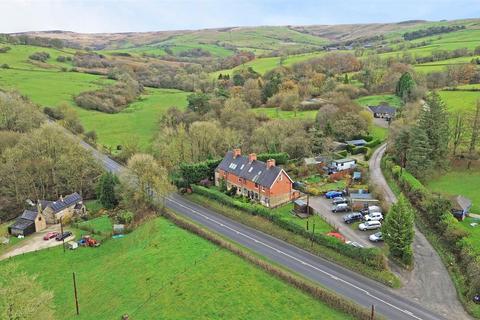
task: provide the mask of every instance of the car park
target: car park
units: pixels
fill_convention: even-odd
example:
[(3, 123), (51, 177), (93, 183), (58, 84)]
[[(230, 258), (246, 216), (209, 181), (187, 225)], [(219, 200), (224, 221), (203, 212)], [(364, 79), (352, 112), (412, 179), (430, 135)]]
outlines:
[(332, 203), (335, 205), (342, 203), (347, 203), (347, 199), (343, 197), (335, 197), (334, 199), (333, 197)]
[(345, 203), (340, 203), (342, 204), (338, 204), (332, 207), (332, 212), (346, 212), (350, 210), (349, 205)]
[(59, 233), (57, 232), (49, 232), (42, 238), (45, 240), (49, 240), (56, 237), (56, 235), (57, 237)]
[(378, 232), (376, 233), (375, 233), (369, 236), (369, 240), (373, 242), (378, 242), (383, 241), (383, 237), (382, 232)]
[(363, 231), (370, 230), (375, 230), (380, 228), (381, 226), (381, 225), (380, 221), (367, 221), (363, 223), (362, 223), (358, 226), (359, 230)]
[(349, 224), (357, 221), (361, 221), (363, 220), (363, 216), (362, 214), (358, 212), (354, 212), (343, 216), (343, 219), (345, 223)]
[(325, 197), (328, 199), (332, 199), (337, 197), (341, 197), (343, 196), (343, 192), (339, 191), (329, 191), (325, 193)]
[(383, 219), (383, 214), (379, 212), (372, 212), (372, 213), (365, 215), (364, 220), (367, 221), (382, 221)]
[(54, 238), (58, 241), (61, 241), (71, 236), (72, 234), (73, 233), (69, 231), (65, 231), (65, 232), (62, 233), (64, 234), (59, 234)]

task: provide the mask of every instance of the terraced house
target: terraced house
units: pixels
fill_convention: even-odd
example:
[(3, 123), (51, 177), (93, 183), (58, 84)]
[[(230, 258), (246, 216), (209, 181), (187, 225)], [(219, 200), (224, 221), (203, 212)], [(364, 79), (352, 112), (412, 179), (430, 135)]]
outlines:
[(299, 196), (299, 192), (292, 188), (293, 181), (283, 169), (275, 165), (275, 160), (271, 159), (265, 162), (257, 160), (256, 154), (252, 153), (247, 156), (243, 156), (240, 149), (235, 149), (227, 153), (222, 161), (215, 170), (215, 184), (219, 187), (223, 179), (226, 185), (229, 190), (235, 187), (238, 195), (242, 195), (258, 202), (267, 207), (275, 207), (295, 199)]

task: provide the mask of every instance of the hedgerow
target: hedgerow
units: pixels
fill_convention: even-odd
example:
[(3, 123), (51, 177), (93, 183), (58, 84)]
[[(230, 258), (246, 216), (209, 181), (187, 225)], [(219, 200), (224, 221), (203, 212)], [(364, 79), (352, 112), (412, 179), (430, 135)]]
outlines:
[(386, 262), (384, 257), (380, 250), (376, 248), (358, 248), (351, 246), (345, 244), (332, 237), (320, 234), (313, 234), (309, 232), (302, 227), (289, 221), (285, 220), (280, 216), (273, 214), (271, 210), (263, 206), (257, 204), (245, 203), (232, 198), (214, 189), (210, 189), (196, 185), (192, 185), (192, 191), (196, 193), (214, 200), (224, 205), (238, 209), (253, 215), (260, 216), (270, 221), (281, 228), (302, 236), (318, 244), (337, 251), (364, 264), (377, 270), (386, 270)]

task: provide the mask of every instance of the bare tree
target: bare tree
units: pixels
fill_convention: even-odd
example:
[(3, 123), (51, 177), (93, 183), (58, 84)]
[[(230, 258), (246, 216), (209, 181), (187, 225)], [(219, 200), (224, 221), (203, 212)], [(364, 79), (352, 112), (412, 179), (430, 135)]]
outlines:
[(469, 151), (470, 156), (473, 156), (476, 146), (479, 134), (480, 134), (480, 100), (478, 100), (474, 117), (472, 125), (472, 129), (471, 136)]
[(454, 128), (452, 133), (453, 149), (453, 154), (455, 157), (457, 150), (458, 146), (462, 143), (465, 132), (464, 120), (462, 115), (461, 113), (457, 113), (455, 120)]

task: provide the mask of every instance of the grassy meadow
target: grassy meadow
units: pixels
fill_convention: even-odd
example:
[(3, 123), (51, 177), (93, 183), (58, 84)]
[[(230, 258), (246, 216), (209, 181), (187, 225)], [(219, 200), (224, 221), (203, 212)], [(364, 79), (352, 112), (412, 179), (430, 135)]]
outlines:
[(477, 101), (480, 99), (480, 92), (470, 91), (439, 91), (439, 94), (446, 104), (447, 107), (450, 112), (457, 112), (472, 111), (475, 109)]
[[(271, 319), (316, 319), (331, 320), (350, 319), (350, 317), (328, 307), (237, 257), (228, 251), (215, 246), (203, 239), (179, 228), (162, 218), (158, 218), (145, 224), (123, 238), (106, 241), (99, 248), (82, 248), (64, 253), (60, 247), (27, 254), (0, 263), (0, 270), (10, 263), (17, 263), (21, 271), (38, 275), (37, 281), (45, 288), (54, 292), (54, 305), (57, 316), (63, 319), (116, 319), (126, 313), (133, 319)], [(76, 272), (80, 315), (76, 317), (72, 285), (72, 271)]]
[(397, 96), (393, 94), (384, 94), (382, 95), (372, 95), (363, 97), (356, 99), (356, 102), (362, 106), (375, 106), (385, 102), (389, 105), (393, 107), (401, 107), (403, 104), (402, 100)]
[(477, 189), (480, 185), (480, 171), (460, 169), (454, 169), (439, 177), (437, 177), (428, 182), (427, 187), (433, 191), (450, 195), (463, 195), (471, 199), (473, 203), (472, 212), (480, 214), (480, 194)]
[[(72, 67), (71, 62), (58, 62), (56, 59), (60, 56), (68, 56), (72, 57), (75, 51), (72, 49), (59, 49), (40, 47), (25, 45), (20, 45), (0, 44), (0, 47), (4, 47), (8, 46), (12, 49), (4, 53), (0, 53), (0, 65), (6, 64), (11, 68), (16, 68), (34, 70), (58, 70), (64, 67)], [(29, 56), (36, 52), (47, 52), (50, 56), (45, 63), (29, 59)]]

